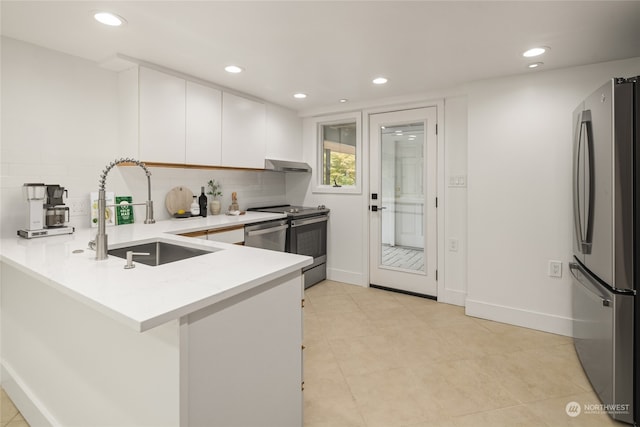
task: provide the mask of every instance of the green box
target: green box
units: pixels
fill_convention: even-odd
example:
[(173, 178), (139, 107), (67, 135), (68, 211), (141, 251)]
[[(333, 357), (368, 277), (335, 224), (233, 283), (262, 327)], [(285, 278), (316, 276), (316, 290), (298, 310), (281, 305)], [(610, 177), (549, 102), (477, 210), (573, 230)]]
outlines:
[(132, 196), (115, 196), (116, 212), (116, 224), (119, 225), (130, 224), (134, 223), (134, 212), (132, 204)]

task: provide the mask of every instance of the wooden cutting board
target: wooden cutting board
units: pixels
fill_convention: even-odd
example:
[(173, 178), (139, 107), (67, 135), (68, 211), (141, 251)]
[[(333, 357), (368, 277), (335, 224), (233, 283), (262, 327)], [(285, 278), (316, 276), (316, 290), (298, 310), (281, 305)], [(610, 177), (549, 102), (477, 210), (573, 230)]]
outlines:
[(182, 209), (189, 213), (190, 208), (193, 198), (193, 193), (186, 187), (182, 186), (178, 186), (169, 191), (166, 197), (165, 202), (166, 207), (169, 213), (173, 215)]

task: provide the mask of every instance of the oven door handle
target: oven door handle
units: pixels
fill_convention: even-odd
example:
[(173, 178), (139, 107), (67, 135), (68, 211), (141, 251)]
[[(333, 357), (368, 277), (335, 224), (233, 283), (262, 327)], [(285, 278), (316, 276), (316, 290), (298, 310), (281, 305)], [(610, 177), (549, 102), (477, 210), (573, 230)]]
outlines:
[(286, 230), (288, 227), (288, 225), (281, 225), (279, 226), (266, 228), (258, 230), (252, 231), (247, 231), (247, 236), (256, 236), (261, 235), (278, 232), (279, 231)]
[(291, 221), (291, 227), (293, 228), (306, 225), (322, 222), (324, 222), (328, 221), (328, 216), (324, 215), (323, 216), (314, 218), (311, 218), (296, 220)]

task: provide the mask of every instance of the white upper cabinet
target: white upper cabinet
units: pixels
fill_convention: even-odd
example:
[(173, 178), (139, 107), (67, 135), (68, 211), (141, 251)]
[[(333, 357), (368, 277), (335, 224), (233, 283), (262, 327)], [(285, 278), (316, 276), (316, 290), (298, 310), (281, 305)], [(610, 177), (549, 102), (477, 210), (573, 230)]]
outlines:
[(302, 161), (302, 120), (295, 111), (274, 105), (268, 103), (267, 110), (266, 149), (266, 158), (283, 160)]
[(265, 104), (225, 92), (223, 96), (222, 119), (222, 164), (229, 167), (256, 168), (263, 169), (266, 150), (265, 138), (266, 128), (266, 108)]
[(185, 159), (187, 164), (206, 165), (221, 166), (221, 141), (222, 103), (222, 94), (219, 90), (193, 82), (187, 80), (186, 85), (186, 136)]
[(121, 155), (149, 162), (210, 166), (263, 169), (265, 158), (302, 161), (302, 121), (293, 110), (265, 103), (222, 91), (197, 80), (168, 73), (144, 66), (137, 66), (119, 73), (119, 134)]
[(141, 160), (152, 162), (185, 163), (185, 80), (140, 66), (139, 71), (139, 153)]
[(131, 156), (147, 162), (217, 166), (221, 166), (221, 111), (222, 94), (220, 90), (142, 66), (122, 72), (119, 76), (120, 126), (121, 152), (123, 156)]

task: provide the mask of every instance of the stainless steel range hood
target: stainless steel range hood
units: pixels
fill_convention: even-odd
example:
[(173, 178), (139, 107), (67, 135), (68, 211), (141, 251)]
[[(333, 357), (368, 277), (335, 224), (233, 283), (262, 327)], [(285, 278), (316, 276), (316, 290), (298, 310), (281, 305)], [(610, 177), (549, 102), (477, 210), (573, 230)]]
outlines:
[(286, 172), (305, 172), (310, 173), (312, 170), (308, 163), (291, 161), (272, 159), (265, 159), (265, 170), (277, 171)]

